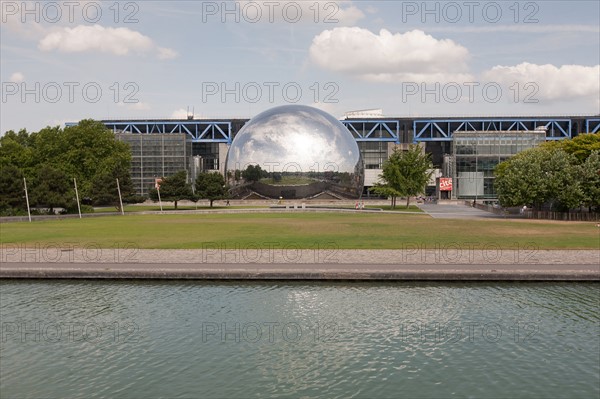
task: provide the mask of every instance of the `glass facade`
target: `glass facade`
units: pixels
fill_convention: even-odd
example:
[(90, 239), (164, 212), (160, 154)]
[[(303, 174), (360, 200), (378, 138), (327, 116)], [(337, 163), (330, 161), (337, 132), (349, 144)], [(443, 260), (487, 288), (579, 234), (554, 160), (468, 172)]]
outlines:
[(130, 146), (132, 153), (131, 175), (133, 183), (138, 195), (147, 195), (149, 190), (154, 187), (155, 179), (172, 175), (179, 171), (186, 170), (187, 151), (189, 151), (186, 144), (186, 134), (141, 134), (119, 133), (115, 135), (118, 140), (125, 142)]
[(524, 150), (535, 147), (546, 140), (546, 133), (542, 131), (493, 132), (476, 131), (465, 133), (453, 133), (453, 157), (444, 160), (451, 165), (446, 165), (444, 169), (451, 172), (454, 184), (453, 198), (464, 199), (493, 199), (498, 198), (494, 189), (494, 169), (499, 163)]
[(357, 142), (364, 164), (365, 169), (382, 169), (383, 163), (388, 157), (388, 142)]
[[(493, 200), (497, 198), (494, 186), (494, 168), (501, 162), (523, 150), (537, 146), (546, 140), (546, 133), (542, 131), (516, 131), (508, 132), (473, 131), (469, 132), (454, 132), (452, 142), (427, 142), (425, 151), (434, 157), (434, 168), (440, 168), (443, 176), (452, 177), (454, 190), (450, 193), (452, 199), (470, 199)], [(187, 169), (192, 180), (198, 172), (210, 170), (224, 172), (224, 162), (227, 156), (228, 148), (226, 143), (191, 142), (188, 135), (182, 133), (162, 134), (117, 133), (116, 138), (129, 144), (132, 151), (132, 179), (138, 194), (146, 196), (155, 179), (164, 176), (169, 176), (181, 170)], [(356, 143), (366, 171), (370, 170), (374, 173), (382, 168), (394, 143), (379, 141), (362, 141)], [(365, 185), (370, 186), (374, 182), (365, 180)], [(306, 150), (313, 147), (320, 148), (324, 146), (307, 146)], [(321, 159), (334, 159), (330, 155)]]
[(190, 155), (194, 157), (200, 157), (201, 161), (201, 165), (200, 166), (201, 170), (219, 170), (220, 160), (219, 147), (219, 143), (212, 143), (196, 142), (191, 144), (191, 151)]

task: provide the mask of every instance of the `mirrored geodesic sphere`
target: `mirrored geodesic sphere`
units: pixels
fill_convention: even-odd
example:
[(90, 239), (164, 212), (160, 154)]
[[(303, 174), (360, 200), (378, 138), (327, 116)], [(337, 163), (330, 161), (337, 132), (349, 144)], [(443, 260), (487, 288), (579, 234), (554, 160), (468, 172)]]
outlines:
[(295, 199), (306, 198), (338, 199), (359, 198), (362, 193), (364, 178), (363, 165), (358, 146), (354, 138), (342, 123), (328, 113), (312, 107), (297, 105), (286, 105), (270, 109), (252, 118), (238, 133), (231, 144), (226, 161), (227, 181), (231, 188), (231, 194), (236, 198), (257, 197)]

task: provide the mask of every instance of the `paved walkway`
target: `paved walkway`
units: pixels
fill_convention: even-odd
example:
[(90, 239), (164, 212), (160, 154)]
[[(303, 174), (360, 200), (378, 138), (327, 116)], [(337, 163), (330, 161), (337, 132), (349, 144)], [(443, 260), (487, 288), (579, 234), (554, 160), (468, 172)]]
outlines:
[(56, 248), (30, 248), (12, 247), (1, 250), (0, 278), (104, 278), (111, 279), (130, 278), (153, 279), (235, 279), (344, 280), (453, 280), (600, 281), (600, 250), (562, 250), (558, 251), (479, 249), (461, 250), (451, 247), (425, 250), (416, 247), (402, 250), (336, 250), (332, 249), (300, 250), (293, 248), (226, 248), (210, 247), (198, 250), (163, 250), (78, 248), (63, 250)]
[[(460, 219), (477, 218), (504, 218), (504, 216), (495, 214), (482, 210), (464, 205), (465, 204), (461, 202), (454, 204), (418, 204), (419, 207), (425, 212), (434, 218)], [(511, 215), (511, 217), (515, 217), (515, 215)]]
[(300, 266), (304, 264), (360, 264), (364, 265), (379, 264), (399, 265), (416, 264), (427, 266), (439, 265), (467, 264), (492, 266), (499, 264), (516, 264), (535, 267), (539, 264), (570, 265), (594, 265), (600, 268), (600, 250), (541, 250), (527, 246), (520, 249), (503, 249), (489, 244), (483, 245), (472, 243), (470, 247), (463, 249), (452, 243), (437, 246), (431, 249), (425, 249), (414, 243), (406, 243), (403, 249), (339, 249), (333, 244), (323, 244), (320, 248), (308, 249), (299, 249), (294, 246), (282, 246), (272, 243), (268, 245), (229, 246), (206, 243), (202, 249), (140, 249), (132, 245), (124, 245), (118, 248), (98, 248), (93, 245), (81, 247), (61, 248), (54, 244), (32, 247), (16, 244), (0, 247), (0, 268), (16, 263), (61, 264), (92, 264), (131, 263), (151, 265), (164, 264), (284, 264)]

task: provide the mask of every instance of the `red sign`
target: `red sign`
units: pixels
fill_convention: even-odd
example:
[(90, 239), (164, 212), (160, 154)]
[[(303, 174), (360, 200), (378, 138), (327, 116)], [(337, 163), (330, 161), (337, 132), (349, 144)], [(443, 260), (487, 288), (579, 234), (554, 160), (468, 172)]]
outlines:
[(155, 188), (158, 190), (159, 189), (162, 182), (162, 179), (160, 178), (155, 178)]
[(440, 191), (452, 191), (452, 178), (440, 178)]

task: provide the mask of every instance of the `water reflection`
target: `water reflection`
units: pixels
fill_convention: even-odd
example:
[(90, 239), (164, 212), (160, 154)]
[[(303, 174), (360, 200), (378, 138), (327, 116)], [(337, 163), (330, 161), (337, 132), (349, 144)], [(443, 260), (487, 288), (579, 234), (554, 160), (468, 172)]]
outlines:
[[(2, 325), (0, 381), (3, 397), (220, 397), (237, 398), (260, 397), (398, 397), (398, 392), (407, 397), (599, 397), (600, 349), (598, 315), (598, 285), (569, 283), (519, 284), (505, 283), (400, 283), (166, 282), (114, 282), (0, 281), (0, 318)], [(58, 324), (63, 326), (62, 337), (56, 334)]]

